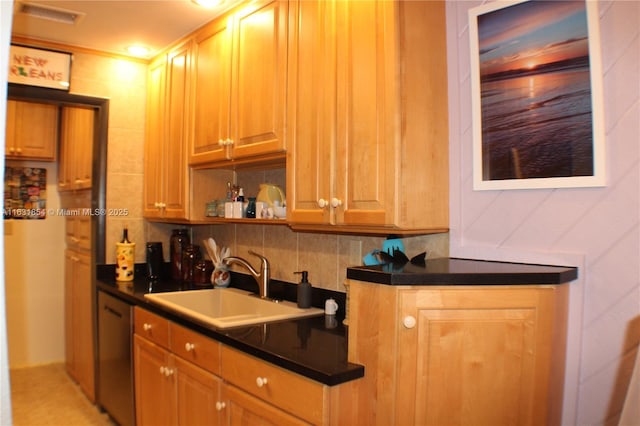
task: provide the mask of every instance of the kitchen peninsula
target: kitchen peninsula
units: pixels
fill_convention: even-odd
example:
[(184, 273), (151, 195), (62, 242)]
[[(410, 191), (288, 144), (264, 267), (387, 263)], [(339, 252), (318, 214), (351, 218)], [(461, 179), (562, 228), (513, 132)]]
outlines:
[[(568, 283), (577, 277), (577, 268), (442, 258), (427, 260), (424, 265), (384, 265), (348, 268), (347, 327), (324, 316), (219, 330), (149, 303), (144, 293), (180, 290), (181, 284), (164, 281), (151, 284), (143, 278), (130, 285), (117, 284), (106, 266), (98, 280), (98, 289), (135, 305), (135, 346), (149, 345), (156, 351), (171, 351), (170, 368), (162, 364), (151, 369), (155, 376), (173, 375), (184, 362), (200, 363), (216, 384), (206, 396), (217, 416), (256, 415), (257, 405), (267, 404), (283, 419), (321, 424), (344, 424), (345, 419), (366, 419), (366, 424), (425, 424), (430, 420), (454, 419), (454, 423), (465, 424), (470, 418), (486, 420), (492, 424), (525, 423), (530, 420), (558, 425), (561, 409), (567, 311)], [(206, 339), (207, 357), (198, 359), (190, 344), (199, 345), (198, 339)], [(136, 381), (150, 358), (135, 356)], [(248, 396), (253, 403), (240, 409), (241, 415), (229, 406), (246, 404)], [(139, 424), (149, 423), (140, 420), (142, 403), (137, 403)], [(266, 385), (260, 372), (270, 371)], [(504, 409), (496, 409), (497, 398)], [(271, 386), (266, 394), (263, 386)], [(461, 411), (459, 404), (469, 408)]]

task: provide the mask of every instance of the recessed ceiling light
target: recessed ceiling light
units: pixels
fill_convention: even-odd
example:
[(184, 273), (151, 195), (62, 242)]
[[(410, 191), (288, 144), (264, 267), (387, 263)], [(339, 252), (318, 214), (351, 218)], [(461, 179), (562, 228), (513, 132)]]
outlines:
[(138, 57), (147, 57), (150, 53), (150, 51), (147, 47), (139, 45), (132, 45), (127, 48), (127, 51), (132, 55)]
[(211, 8), (219, 6), (223, 4), (225, 0), (192, 0), (192, 2), (200, 6), (207, 8)]

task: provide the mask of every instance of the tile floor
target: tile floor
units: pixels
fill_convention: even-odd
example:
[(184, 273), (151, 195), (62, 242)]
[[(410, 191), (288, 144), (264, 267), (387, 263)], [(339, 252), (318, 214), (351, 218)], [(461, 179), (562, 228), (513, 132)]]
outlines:
[(10, 369), (13, 426), (20, 426), (115, 426), (106, 413), (100, 413), (99, 409), (88, 400), (77, 385), (68, 377), (63, 364), (49, 364), (41, 366), (14, 369)]

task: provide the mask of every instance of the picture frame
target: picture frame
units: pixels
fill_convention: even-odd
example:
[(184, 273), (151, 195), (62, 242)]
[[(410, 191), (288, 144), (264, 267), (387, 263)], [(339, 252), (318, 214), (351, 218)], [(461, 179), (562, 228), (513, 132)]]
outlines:
[(72, 54), (65, 52), (36, 48), (11, 43), (10, 50), (8, 82), (18, 84), (54, 89), (58, 90), (69, 91), (70, 85)]
[(473, 156), (473, 189), (480, 190), (589, 187), (601, 187), (606, 185), (602, 80), (597, 2), (582, 0), (555, 2), (531, 0), (494, 1), (468, 11), (471, 61)]

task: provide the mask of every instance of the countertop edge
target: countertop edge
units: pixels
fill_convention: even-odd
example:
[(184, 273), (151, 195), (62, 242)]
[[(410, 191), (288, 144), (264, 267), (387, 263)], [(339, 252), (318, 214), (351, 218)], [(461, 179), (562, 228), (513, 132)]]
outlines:
[[(384, 265), (371, 267), (361, 266), (347, 268), (347, 279), (386, 285), (412, 285), (416, 286), (425, 285), (459, 286), (468, 285), (498, 286), (511, 285), (559, 285), (566, 284), (576, 279), (578, 275), (578, 268), (570, 266), (563, 266), (490, 261), (458, 258), (442, 258), (438, 259), (427, 260), (422, 271), (419, 266), (410, 265), (411, 272), (405, 272), (405, 265)], [(494, 272), (481, 271), (465, 272), (461, 271), (439, 270), (442, 268), (432, 268), (436, 271), (429, 270), (429, 263), (451, 261), (473, 263), (486, 267), (494, 265), (498, 267), (507, 266), (514, 269), (522, 266), (522, 271), (501, 272), (497, 267)]]
[(334, 374), (327, 374), (301, 363), (292, 360), (273, 352), (263, 350), (245, 343), (214, 329), (202, 325), (190, 319), (168, 311), (157, 305), (146, 301), (121, 291), (100, 279), (96, 279), (96, 290), (103, 291), (115, 297), (123, 300), (135, 306), (139, 306), (152, 312), (222, 343), (265, 361), (308, 378), (329, 386), (334, 386), (364, 377), (364, 366), (357, 364), (349, 363), (350, 369)]

